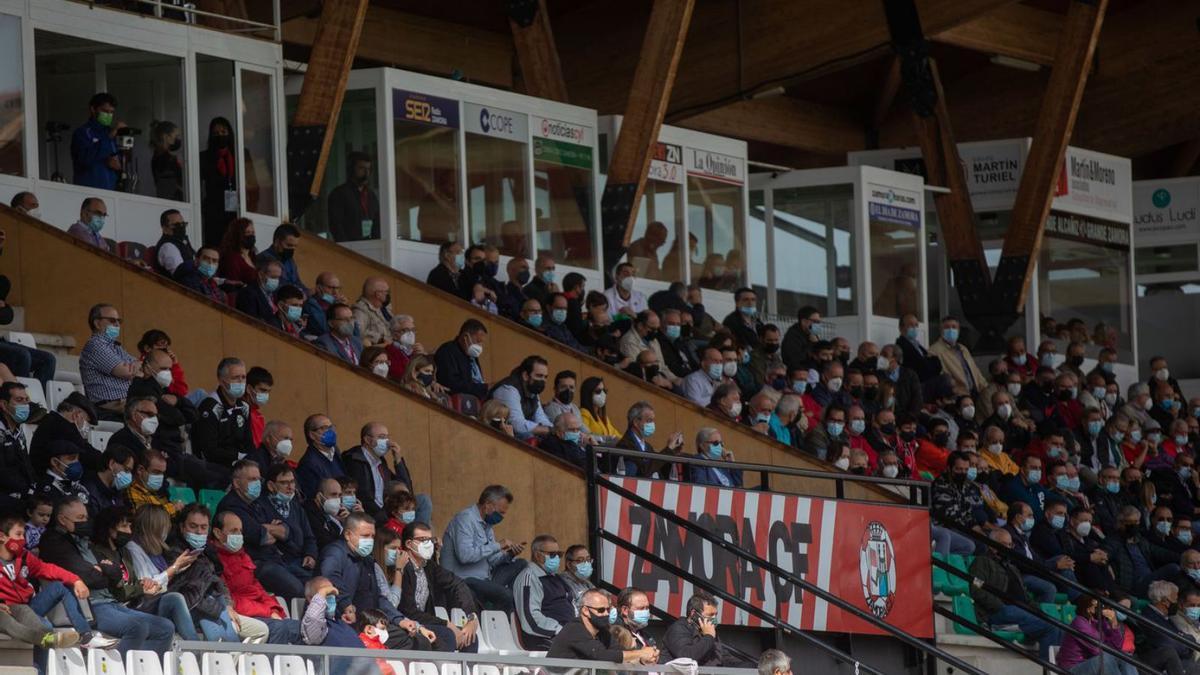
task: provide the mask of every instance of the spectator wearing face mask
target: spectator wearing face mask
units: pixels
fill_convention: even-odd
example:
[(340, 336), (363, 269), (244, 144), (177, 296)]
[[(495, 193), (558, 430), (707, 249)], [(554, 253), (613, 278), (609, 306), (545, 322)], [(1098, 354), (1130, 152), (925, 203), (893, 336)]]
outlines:
[(549, 647), (551, 639), (561, 630), (563, 625), (575, 618), (572, 590), (558, 574), (563, 555), (556, 539), (550, 535), (543, 534), (535, 537), (532, 543), (530, 560), (513, 582), (514, 601), (521, 633), (521, 643), (528, 648), (539, 651)]
[(272, 244), (257, 255), (255, 264), (260, 264), (267, 261), (276, 261), (281, 265), (282, 269), (281, 283), (292, 285), (305, 290), (294, 255), (301, 235), (299, 228), (289, 223), (282, 223), (275, 228), (272, 235)]
[(451, 394), (471, 394), (482, 401), (486, 398), (489, 388), (483, 377), (478, 360), (483, 353), (487, 330), (483, 323), (475, 319), (468, 319), (461, 326), (457, 337), (453, 340), (442, 344), (438, 349), (435, 356), (438, 382)]
[(793, 393), (784, 393), (780, 398), (771, 416), (768, 428), (770, 436), (783, 444), (798, 448), (803, 435), (807, 429), (806, 421), (802, 413), (802, 400), (800, 396)]
[(1178, 381), (1172, 376), (1166, 358), (1161, 356), (1153, 356), (1149, 362), (1149, 376), (1145, 382), (1153, 392), (1158, 383), (1164, 383), (1168, 385), (1173, 395), (1182, 400), (1184, 397)]
[(218, 384), (214, 391), (202, 401), (198, 409), (199, 419), (192, 427), (192, 444), (197, 455), (221, 467), (231, 467), (239, 458), (249, 454), (254, 448), (250, 426), (250, 408), (244, 400), (247, 383), (246, 365), (240, 359), (227, 357), (218, 364), (217, 371)]
[(198, 421), (199, 414), (195, 405), (188, 399), (169, 392), (169, 388), (173, 381), (172, 361), (166, 350), (152, 349), (144, 355), (138, 376), (130, 381), (128, 400), (147, 399), (154, 402), (155, 414), (150, 422), (140, 421), (151, 431), (147, 435), (155, 447), (172, 455), (183, 452), (183, 428)]
[(303, 425), (308, 446), (297, 467), (297, 479), (301, 494), (312, 495), (318, 493), (318, 483), (327, 478), (340, 478), (346, 476), (337, 445), (337, 431), (329, 417), (319, 413), (308, 416)]
[(981, 427), (995, 426), (1002, 430), (1011, 447), (1018, 448), (1024, 448), (1029, 447), (1033, 439), (1032, 435), (1036, 427), (1033, 421), (1013, 403), (1014, 399), (1010, 391), (1004, 390), (995, 392), (991, 397), (993, 413), (982, 422)]
[[(0, 462), (6, 467), (11, 467), (14, 471), (8, 476), (19, 476), (19, 472), (27, 461), (33, 470), (28, 477), (31, 484), (33, 475), (41, 475), (46, 471), (49, 461), (48, 449), (52, 442), (58, 440), (66, 441), (76, 446), (86, 467), (99, 467), (100, 452), (91, 446), (88, 440), (90, 429), (98, 420), (94, 406), (80, 392), (72, 392), (39, 422), (28, 446), (27, 460), (20, 459), (25, 438), (23, 434), (5, 434), (0, 437)], [(14, 392), (26, 390), (19, 382), (0, 384), (0, 401), (5, 402), (0, 407), (0, 424), (6, 429), (12, 429), (17, 427), (9, 409), (20, 405), (12, 400)], [(3, 495), (9, 492), (3, 478), (0, 479), (0, 504), (5, 500)]]
[(293, 433), (291, 427), (284, 422), (277, 420), (270, 420), (265, 423), (261, 441), (257, 447), (247, 455), (245, 459), (255, 462), (265, 475), (275, 464), (285, 464), (295, 468), (293, 463), (289, 462), (293, 448)]
[(303, 509), (319, 550), (342, 537), (345, 521), (351, 512), (343, 505), (341, 484), (337, 478), (327, 478), (320, 481), (312, 497), (308, 497), (303, 504)]
[(868, 441), (867, 432), (866, 414), (860, 405), (852, 405), (847, 412), (847, 423), (846, 430), (849, 444), (852, 450), (860, 451), (867, 456), (867, 462), (866, 473), (874, 474), (878, 464), (878, 454)]
[(848, 444), (848, 436), (846, 432), (846, 409), (837, 404), (830, 404), (825, 410), (822, 423), (811, 428), (806, 437), (805, 450), (820, 459), (832, 461), (837, 468), (844, 471), (849, 469), (848, 456), (845, 462), (831, 456), (830, 447), (835, 442)]
[(540, 400), (540, 396), (544, 390), (548, 373), (548, 363), (543, 357), (535, 355), (525, 358), (518, 367), (513, 370), (508, 377), (498, 383), (492, 391), (491, 396), (509, 407), (510, 415), (507, 421), (512, 426), (517, 439), (524, 440), (534, 437), (543, 437), (550, 433), (552, 423), (545, 413)]
[[(101, 511), (115, 506), (120, 507), (127, 506), (126, 492), (133, 482), (133, 471), (135, 467), (135, 459), (132, 451), (120, 446), (109, 444), (101, 459), (103, 469), (97, 470), (85, 470), (85, 476), (82, 482), (88, 494), (87, 504), (89, 516), (94, 517)], [(55, 497), (51, 495), (42, 496), (53, 504)]]
[[(1009, 477), (1017, 476), (1021, 468), (1006, 451), (1005, 434), (999, 427), (990, 426), (984, 429), (982, 448), (980, 456), (993, 471), (1002, 476)], [(1038, 478), (1040, 481), (1040, 457), (1034, 456), (1039, 462), (1039, 471)]]
[[(689, 481), (696, 484), (729, 487), (741, 487), (743, 483), (742, 471), (738, 469), (728, 469), (720, 467), (711, 466), (689, 465)], [(733, 452), (726, 448), (719, 430), (709, 427), (704, 427), (697, 432), (696, 441), (696, 457), (703, 460), (733, 462), (734, 458)]]
[(327, 312), (329, 331), (317, 338), (316, 345), (324, 349), (347, 363), (356, 366), (360, 363), (363, 346), (362, 340), (356, 335), (353, 311), (350, 306), (340, 303), (334, 303)]
[(496, 301), (500, 314), (515, 321), (519, 321), (521, 309), (528, 298), (524, 291), (524, 287), (530, 280), (529, 262), (522, 257), (517, 256), (510, 259), (506, 266), (507, 282), (500, 287)]
[(285, 559), (277, 544), (288, 539), (290, 527), (279, 517), (278, 512), (264, 496), (264, 483), (258, 465), (248, 460), (240, 460), (234, 465), (231, 490), (226, 494), (217, 507), (217, 511), (233, 513), (240, 519), (244, 538), (246, 552), (254, 562), (256, 578), (269, 592), (286, 597), (300, 597), (303, 593), (303, 582), (311, 576), (312, 568), (303, 568), (300, 564), (292, 565)]
[(1178, 574), (1168, 580), (1175, 584), (1183, 591), (1200, 590), (1200, 551), (1193, 549), (1186, 548), (1179, 552), (1179, 560), (1180, 570)]
[(571, 303), (563, 293), (552, 293), (546, 299), (546, 309), (549, 315), (549, 321), (543, 321), (542, 332), (548, 337), (574, 350), (582, 352), (587, 349), (578, 341), (571, 327), (572, 322)]
[(256, 284), (246, 286), (237, 292), (235, 303), (236, 309), (277, 329), (282, 329), (278, 314), (278, 307), (276, 303), (275, 294), (282, 284), (283, 270), (281, 263), (274, 260), (261, 260), (256, 265), (257, 275)]
[(1169, 551), (1149, 542), (1142, 533), (1140, 512), (1135, 506), (1122, 507), (1118, 520), (1118, 530), (1106, 537), (1104, 548), (1108, 554), (1110, 567), (1118, 586), (1142, 597), (1152, 582), (1169, 578), (1179, 573), (1178, 556)]
[(552, 433), (544, 437), (539, 445), (541, 449), (551, 454), (562, 458), (582, 468), (586, 466), (586, 452), (584, 448), (589, 444), (583, 433), (580, 418), (570, 412), (562, 412), (554, 420)]
[(412, 479), (400, 447), (390, 436), (388, 428), (380, 422), (367, 422), (360, 431), (360, 444), (344, 453), (341, 457), (347, 476), (355, 480), (358, 485), (364, 511), (379, 521), (384, 513), (385, 485), (394, 480), (402, 481), (413, 494)]
[(607, 414), (607, 391), (603, 379), (598, 377), (586, 378), (580, 390), (580, 413), (583, 426), (596, 443), (601, 444), (615, 443), (622, 436), (618, 428), (611, 422)]
[(1119, 408), (1118, 413), (1138, 422), (1144, 429), (1149, 418), (1149, 411), (1152, 407), (1151, 389), (1146, 383), (1136, 383), (1128, 387), (1126, 404)]
[(1033, 511), (1034, 522), (1041, 518), (1046, 500), (1046, 492), (1041, 483), (1042, 479), (1042, 463), (1040, 459), (1034, 456), (1025, 456), (1019, 473), (1009, 477), (1001, 483), (999, 494), (1004, 501), (1010, 504), (1017, 502), (1022, 502), (1030, 506)]
[(620, 263), (614, 271), (614, 285), (605, 290), (604, 295), (608, 301), (610, 312), (614, 317), (620, 315), (631, 318), (648, 309), (648, 304), (644, 294), (634, 289), (636, 275), (634, 265), (627, 263)]
[[(463, 580), (440, 565), (435, 557), (437, 542), (429, 525), (419, 520), (405, 526), (400, 539), (408, 561), (400, 571), (402, 575), (399, 609), (406, 616), (435, 634), (434, 648), (446, 652), (478, 652), (477, 636), (481, 607), (468, 586)], [(435, 607), (462, 610), (468, 617), (467, 623), (462, 626), (438, 617), (434, 611)]]
[(463, 271), (467, 261), (463, 246), (460, 242), (447, 241), (440, 244), (438, 251), (438, 258), (439, 264), (427, 274), (426, 284), (450, 294), (458, 295), (460, 291)]
[(497, 540), (493, 528), (502, 522), (513, 500), (513, 494), (502, 485), (489, 485), (482, 491), (476, 504), (464, 509), (454, 516), (444, 534), (444, 548), (440, 563), (447, 569), (462, 578), (480, 601), (508, 612), (513, 608), (510, 583), (526, 564), (517, 558), (526, 545), (506, 539)]
[(86, 505), (89, 500), (89, 494), (82, 482), (84, 470), (83, 464), (79, 461), (79, 454), (75, 445), (62, 441), (57, 441), (49, 447), (50, 464), (46, 474), (42, 476), (33, 488), (32, 493), (57, 501), (69, 498), (76, 498)]
[(1176, 513), (1192, 515), (1196, 513), (1196, 507), (1200, 500), (1200, 478), (1194, 468), (1195, 460), (1190, 454), (1177, 454), (1174, 460), (1173, 467), (1167, 470), (1153, 470), (1150, 474), (1158, 493), (1158, 504), (1170, 506), (1171, 510)]
[(852, 402), (848, 393), (843, 390), (844, 376), (844, 366), (836, 360), (831, 360), (822, 367), (819, 382), (810, 389), (810, 394), (815, 402), (823, 408), (833, 405), (837, 405), (846, 409)]
[(306, 339), (314, 339), (329, 331), (327, 320), (327, 313), (330, 307), (336, 303), (349, 304), (347, 299), (341, 292), (341, 280), (332, 272), (326, 271), (320, 273), (315, 280), (314, 291), (305, 301), (303, 307), (304, 326), (303, 332)]
[(949, 426), (947, 422), (940, 418), (932, 418), (927, 426), (928, 437), (920, 440), (916, 457), (915, 474), (926, 480), (931, 480), (945, 471), (946, 463), (950, 453), (950, 443)]
[(985, 526), (989, 524), (989, 516), (975, 481), (976, 473), (965, 453), (955, 452), (950, 455), (946, 468), (933, 482), (931, 488), (931, 514), (934, 520), (931, 529), (936, 551), (944, 556), (949, 554), (972, 555), (975, 551), (975, 545), (970, 538), (958, 532), (954, 528), (972, 530), (983, 535)]

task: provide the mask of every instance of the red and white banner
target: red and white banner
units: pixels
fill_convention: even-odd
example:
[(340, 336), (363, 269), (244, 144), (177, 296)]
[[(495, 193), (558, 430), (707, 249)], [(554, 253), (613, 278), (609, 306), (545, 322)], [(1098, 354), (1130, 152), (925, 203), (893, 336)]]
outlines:
[[(933, 637), (929, 513), (921, 508), (843, 501), (663, 481), (612, 476), (611, 481), (729, 541), (917, 637)], [(879, 634), (883, 631), (712, 545), (699, 536), (601, 487), (599, 491), (600, 528), (717, 586), (780, 619), (805, 630)], [(602, 545), (602, 578), (620, 588), (631, 586), (647, 591), (653, 604), (677, 617), (682, 615), (693, 585), (606, 540)], [(728, 603), (719, 602), (719, 620), (726, 625), (761, 626), (763, 621)]]

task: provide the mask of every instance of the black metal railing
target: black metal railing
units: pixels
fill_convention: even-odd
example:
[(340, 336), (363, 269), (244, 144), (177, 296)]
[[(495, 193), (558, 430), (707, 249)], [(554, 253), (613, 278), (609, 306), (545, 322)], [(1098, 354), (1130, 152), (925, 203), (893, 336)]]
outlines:
[[(615, 483), (599, 470), (598, 459), (601, 455), (646, 459), (646, 453), (613, 448), (589, 448), (587, 461), (588, 515), (592, 554), (599, 565), (602, 553), (600, 541), (608, 542), (714, 595), (777, 629), (799, 637), (837, 659), (869, 672), (880, 672), (799, 628), (731, 594), (724, 589), (600, 527), (599, 508), (599, 490), (606, 490), (662, 518), (670, 524), (685, 530), (734, 557), (769, 573), (851, 615), (931, 659), (937, 659), (963, 672), (979, 675), (983, 672), (930, 643), (886, 622), (746, 549), (715, 534)], [(914, 488), (912, 495), (923, 494), (927, 504), (928, 484), (916, 481), (890, 480), (864, 476), (741, 463), (714, 461), (684, 456), (656, 457), (674, 463), (809, 477), (824, 480), (899, 484)]]

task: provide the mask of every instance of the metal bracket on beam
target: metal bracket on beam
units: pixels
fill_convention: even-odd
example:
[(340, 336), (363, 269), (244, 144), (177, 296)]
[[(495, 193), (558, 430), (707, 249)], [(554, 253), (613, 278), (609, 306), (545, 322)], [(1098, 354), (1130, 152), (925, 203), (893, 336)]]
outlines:
[(312, 201), (311, 189), (326, 131), (326, 125), (296, 126), (289, 126), (287, 147), (289, 210), (292, 219), (299, 219)]
[(506, 0), (505, 6), (506, 12), (510, 19), (523, 28), (527, 28), (533, 24), (537, 16), (539, 9), (539, 4), (538, 0)]
[(1025, 281), (1025, 276), (1029, 267), (1029, 256), (1022, 255), (1018, 256), (1005, 256), (1000, 259), (994, 276), (993, 291), (993, 300), (1004, 307), (1016, 309)]
[(633, 201), (637, 190), (637, 183), (614, 183), (610, 182), (606, 185), (601, 202), (601, 229), (604, 260), (612, 266), (625, 253), (624, 238), (627, 225), (634, 207)]
[(929, 62), (929, 44), (922, 30), (918, 11), (913, 0), (883, 0), (894, 52), (899, 57), (904, 91), (909, 104), (918, 117), (926, 118), (935, 114), (938, 100), (937, 92)]

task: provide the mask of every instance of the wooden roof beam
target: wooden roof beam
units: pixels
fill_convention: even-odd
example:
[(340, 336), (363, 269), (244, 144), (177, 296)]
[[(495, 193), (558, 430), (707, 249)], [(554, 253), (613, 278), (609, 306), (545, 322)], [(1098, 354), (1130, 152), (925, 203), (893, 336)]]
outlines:
[(979, 17), (936, 34), (931, 34), (931, 40), (988, 54), (1005, 56), (1045, 66), (1054, 64), (1055, 47), (1060, 37), (1062, 17), (1055, 13), (1020, 4), (1012, 4), (998, 8)]
[(568, 94), (545, 0), (510, 0), (506, 3), (509, 16), (509, 21), (525, 91), (529, 95), (564, 103), (568, 102)]
[(752, 141), (762, 142), (812, 153), (844, 156), (845, 152), (866, 149), (866, 136), (863, 126), (856, 122), (852, 113), (838, 108), (807, 102), (788, 96), (742, 101), (685, 118), (673, 124), (700, 131)]

